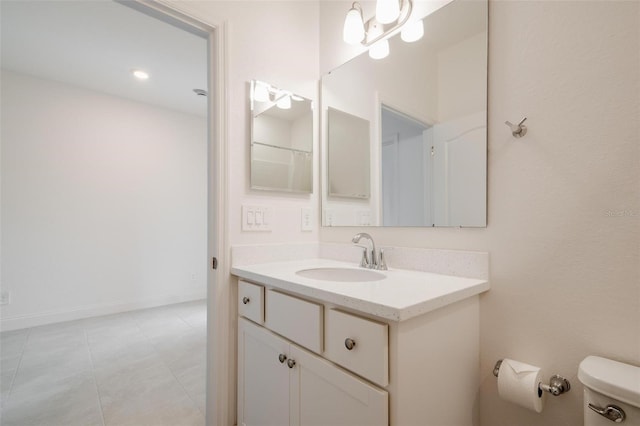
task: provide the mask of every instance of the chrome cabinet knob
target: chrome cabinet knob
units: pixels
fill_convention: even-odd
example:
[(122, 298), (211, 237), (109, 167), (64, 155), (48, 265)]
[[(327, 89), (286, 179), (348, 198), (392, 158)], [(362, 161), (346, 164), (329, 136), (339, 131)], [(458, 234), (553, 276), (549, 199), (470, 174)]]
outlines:
[(352, 338), (347, 338), (344, 343), (347, 350), (351, 350), (355, 347), (356, 343), (355, 340), (351, 339)]
[(287, 359), (287, 356), (284, 354), (279, 354), (279, 357), (278, 358), (280, 363), (284, 363)]
[(296, 364), (296, 361), (292, 359), (288, 359), (287, 362), (287, 364), (289, 368), (293, 368)]
[(250, 298), (245, 296), (242, 300), (243, 304), (245, 304), (245, 305), (249, 303), (250, 302)]

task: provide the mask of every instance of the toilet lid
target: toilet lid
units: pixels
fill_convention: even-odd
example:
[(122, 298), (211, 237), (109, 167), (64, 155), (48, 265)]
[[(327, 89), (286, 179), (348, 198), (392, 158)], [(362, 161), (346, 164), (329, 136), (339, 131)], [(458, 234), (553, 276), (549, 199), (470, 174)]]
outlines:
[(587, 387), (612, 398), (636, 407), (640, 407), (640, 367), (627, 364), (595, 356), (587, 356), (580, 364), (578, 374), (579, 380)]

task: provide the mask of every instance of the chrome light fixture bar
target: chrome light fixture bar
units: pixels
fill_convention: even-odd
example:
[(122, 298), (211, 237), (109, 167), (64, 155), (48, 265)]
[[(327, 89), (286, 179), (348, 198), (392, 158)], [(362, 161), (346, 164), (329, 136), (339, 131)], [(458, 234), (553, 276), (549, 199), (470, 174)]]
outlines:
[[(377, 12), (376, 16), (365, 22), (363, 17), (361, 4), (354, 2), (346, 17), (343, 32), (343, 37), (344, 41), (350, 44), (361, 44), (365, 47), (369, 47), (387, 38), (395, 31), (403, 26), (409, 19), (413, 8), (413, 4), (412, 0), (377, 0), (376, 10)], [(379, 10), (393, 10), (383, 17), (377, 17)], [(397, 3), (398, 9), (396, 18), (390, 20), (389, 17), (396, 13), (394, 2)]]

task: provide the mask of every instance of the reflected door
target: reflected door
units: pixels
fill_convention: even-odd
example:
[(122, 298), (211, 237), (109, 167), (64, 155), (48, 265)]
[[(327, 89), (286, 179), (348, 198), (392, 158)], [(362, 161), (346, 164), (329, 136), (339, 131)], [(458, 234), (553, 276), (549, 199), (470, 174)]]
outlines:
[(433, 126), (433, 212), (435, 226), (484, 226), (486, 222), (486, 209), (482, 207), (486, 198), (486, 176), (485, 172), (486, 156), (486, 112), (481, 112)]

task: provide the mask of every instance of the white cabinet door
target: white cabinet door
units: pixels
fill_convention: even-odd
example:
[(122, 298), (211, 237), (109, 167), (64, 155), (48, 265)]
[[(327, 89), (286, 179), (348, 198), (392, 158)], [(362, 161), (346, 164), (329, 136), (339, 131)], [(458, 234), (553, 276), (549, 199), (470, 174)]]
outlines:
[(291, 344), (290, 357), (297, 363), (291, 370), (291, 426), (385, 426), (389, 424), (388, 403), (388, 393), (365, 382), (346, 372), (325, 360)]
[(285, 426), (289, 424), (290, 382), (290, 370), (285, 359), (281, 364), (279, 357), (282, 353), (285, 357), (289, 352), (289, 344), (263, 328), (255, 325), (248, 321), (240, 318), (238, 322), (238, 426)]

